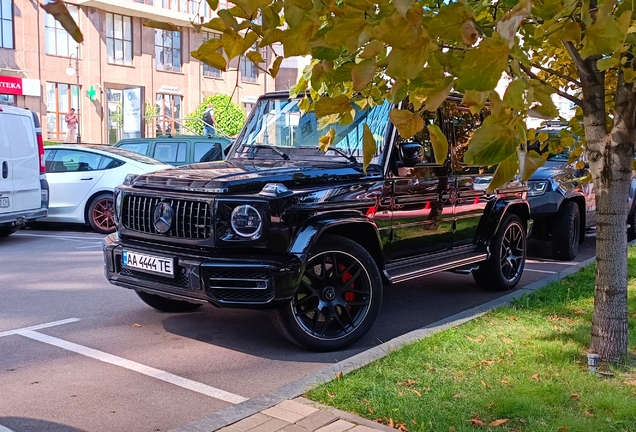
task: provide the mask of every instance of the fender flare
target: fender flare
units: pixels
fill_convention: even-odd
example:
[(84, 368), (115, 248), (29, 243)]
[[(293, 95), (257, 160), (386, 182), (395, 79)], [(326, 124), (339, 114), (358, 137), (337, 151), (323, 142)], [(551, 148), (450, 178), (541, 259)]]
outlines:
[(517, 214), (526, 223), (527, 237), (531, 234), (532, 221), (530, 217), (530, 208), (529, 203), (525, 200), (519, 199), (511, 200), (501, 199), (492, 202), (488, 205), (480, 222), (477, 231), (475, 238), (475, 243), (486, 246), (490, 243), (490, 239), (495, 235), (503, 219), (507, 214), (512, 213)]

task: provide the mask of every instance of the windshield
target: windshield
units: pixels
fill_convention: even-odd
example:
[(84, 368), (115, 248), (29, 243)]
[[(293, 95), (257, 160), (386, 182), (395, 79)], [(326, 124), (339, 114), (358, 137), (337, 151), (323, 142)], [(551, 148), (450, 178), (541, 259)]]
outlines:
[[(282, 157), (264, 146), (275, 146), (289, 156), (289, 160), (329, 160), (352, 163), (346, 159), (351, 156), (362, 163), (363, 150), (362, 148), (364, 124), (368, 125), (376, 141), (377, 149), (371, 164), (378, 164), (382, 155), (384, 139), (389, 125), (388, 115), (393, 105), (386, 103), (364, 110), (355, 109), (355, 117), (352, 123), (347, 125), (333, 124), (323, 125), (321, 120), (317, 120), (313, 111), (302, 115), (298, 105), (302, 99), (261, 99), (254, 108), (239, 138), (240, 145), (236, 147), (231, 157), (265, 158), (269, 159)], [(331, 147), (341, 151), (318, 151), (319, 139), (327, 133), (331, 127), (337, 132)]]
[(135, 152), (134, 151), (121, 148), (103, 145), (92, 147), (104, 152), (109, 153), (120, 156), (125, 157), (134, 161), (150, 165), (165, 165), (164, 163), (157, 160)]

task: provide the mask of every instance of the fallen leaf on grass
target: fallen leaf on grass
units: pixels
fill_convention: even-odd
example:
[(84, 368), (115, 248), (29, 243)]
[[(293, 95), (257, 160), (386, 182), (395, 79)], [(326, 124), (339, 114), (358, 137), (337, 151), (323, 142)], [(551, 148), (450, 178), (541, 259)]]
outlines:
[(455, 431), (456, 430), (454, 426), (450, 426), (449, 429), (449, 431)]
[(481, 383), (484, 387), (488, 388), (489, 387), (487, 383), (482, 380)]
[(513, 342), (514, 341), (506, 337), (503, 337), (502, 340), (507, 344), (512, 344)]
[(568, 431), (569, 429), (569, 427), (565, 426), (559, 426), (557, 429), (557, 431)]
[(583, 309), (579, 309), (575, 311), (574, 314), (579, 315), (587, 314), (586, 313), (586, 311), (582, 310)]
[(545, 355), (541, 353), (539, 353), (539, 356), (543, 358), (545, 358)]
[(410, 421), (412, 422), (411, 423), (415, 425), (417, 424), (417, 420), (415, 419), (414, 419)]
[(485, 424), (483, 421), (477, 418), (474, 418), (470, 420), (471, 424), (478, 427), (484, 426)]
[(510, 420), (508, 419), (498, 419), (491, 422), (490, 425), (491, 426), (495, 427), (500, 426), (508, 422)]
[(636, 313), (634, 313), (630, 315), (631, 317), (632, 318), (636, 318)]
[(368, 409), (369, 413), (374, 414), (375, 414), (374, 410), (372, 408), (368, 407)]
[(421, 397), (422, 396), (420, 392), (414, 389), (408, 389), (406, 390), (415, 394), (419, 397)]
[(584, 412), (584, 416), (589, 417), (593, 417), (596, 416), (592, 413), (586, 410)]
[(460, 395), (458, 394), (456, 394), (454, 395), (453, 396), (454, 399), (459, 399), (460, 397)]
[(507, 352), (508, 356), (513, 356), (514, 354), (514, 352), (512, 350), (508, 349), (507, 348)]
[(327, 393), (328, 397), (332, 398), (332, 399), (336, 397), (336, 395), (332, 393)]
[(576, 400), (578, 400), (580, 396), (579, 395), (578, 393), (573, 393), (570, 395), (571, 399)]
[(526, 422), (526, 420), (522, 418), (520, 418), (519, 421), (520, 423), (525, 424)]
[(537, 381), (540, 381), (539, 374), (535, 374), (531, 376), (531, 379), (533, 379)]
[(494, 364), (496, 362), (493, 360), (486, 359), (481, 361), (481, 364), (484, 364), (490, 366)]
[(514, 316), (510, 316), (509, 318), (514, 321), (518, 321), (518, 317)]
[(343, 372), (341, 371), (337, 373), (336, 378), (338, 380), (342, 378), (343, 376)]
[(411, 379), (406, 380), (408, 381), (402, 382), (398, 382), (397, 385), (400, 386), (412, 386), (416, 384), (416, 381), (415, 381)]
[(469, 336), (465, 337), (468, 338), (466, 339), (472, 342), (481, 343), (485, 341), (485, 337), (483, 335), (476, 338), (473, 338)]
[(394, 422), (392, 418), (389, 418), (388, 424), (387, 425), (391, 428), (395, 427), (394, 426)]
[(141, 328), (142, 326), (141, 324), (135, 323), (131, 326), (135, 328)]
[(403, 432), (409, 432), (407, 428), (405, 423), (399, 423), (395, 425), (394, 428)]

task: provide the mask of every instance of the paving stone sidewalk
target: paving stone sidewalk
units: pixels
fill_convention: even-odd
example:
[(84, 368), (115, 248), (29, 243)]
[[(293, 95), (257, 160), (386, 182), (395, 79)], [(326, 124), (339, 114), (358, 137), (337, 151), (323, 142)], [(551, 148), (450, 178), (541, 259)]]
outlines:
[(290, 432), (373, 432), (377, 431), (394, 432), (396, 430), (388, 427), (351, 414), (315, 403), (302, 397), (291, 400), (286, 400), (272, 407), (218, 430), (220, 432), (275, 432), (279, 431)]

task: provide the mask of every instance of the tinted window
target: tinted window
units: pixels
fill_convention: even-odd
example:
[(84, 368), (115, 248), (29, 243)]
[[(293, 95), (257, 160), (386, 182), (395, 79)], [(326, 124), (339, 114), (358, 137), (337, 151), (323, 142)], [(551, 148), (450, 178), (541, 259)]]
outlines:
[(128, 158), (136, 162), (152, 165), (163, 165), (162, 163), (156, 160), (129, 150), (123, 149), (121, 148), (103, 145), (98, 146), (93, 146), (101, 151)]
[(99, 168), (102, 157), (103, 156), (83, 151), (73, 150), (57, 150), (53, 157), (47, 163), (48, 172), (54, 173), (65, 172), (75, 172), (97, 170)]
[(222, 159), (222, 149), (220, 143), (208, 142), (198, 142), (194, 144), (194, 162), (204, 162), (220, 160)]
[(100, 170), (104, 170), (116, 168), (121, 166), (125, 164), (123, 161), (116, 159), (104, 156), (103, 156), (101, 161), (99, 167)]
[(156, 142), (153, 157), (161, 162), (172, 163), (186, 162), (186, 142)]
[(147, 143), (127, 143), (119, 146), (117, 147), (119, 148), (128, 150), (144, 155), (148, 154), (147, 153), (149, 144)]

